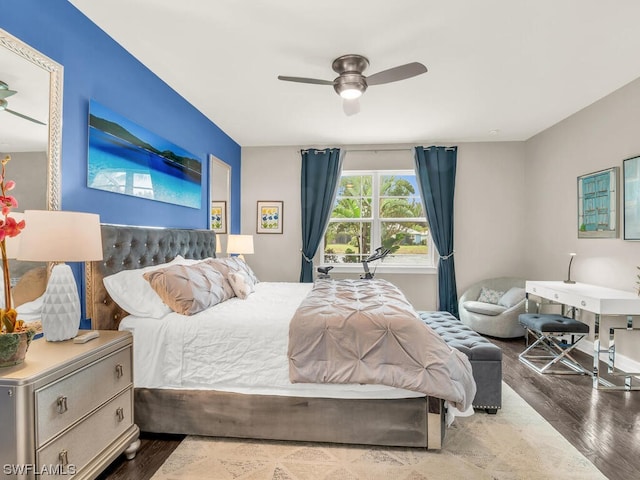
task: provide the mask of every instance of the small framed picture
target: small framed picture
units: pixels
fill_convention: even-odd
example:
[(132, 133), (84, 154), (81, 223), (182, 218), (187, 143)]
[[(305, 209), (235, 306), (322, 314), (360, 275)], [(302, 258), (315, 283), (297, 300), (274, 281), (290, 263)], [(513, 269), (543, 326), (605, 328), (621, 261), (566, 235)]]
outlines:
[(584, 175), (578, 177), (578, 238), (617, 238), (619, 230), (618, 194), (618, 167), (613, 167), (608, 169)]
[(257, 234), (283, 234), (283, 201), (257, 201)]
[(210, 229), (220, 234), (227, 234), (227, 220), (226, 201), (211, 201), (210, 216)]

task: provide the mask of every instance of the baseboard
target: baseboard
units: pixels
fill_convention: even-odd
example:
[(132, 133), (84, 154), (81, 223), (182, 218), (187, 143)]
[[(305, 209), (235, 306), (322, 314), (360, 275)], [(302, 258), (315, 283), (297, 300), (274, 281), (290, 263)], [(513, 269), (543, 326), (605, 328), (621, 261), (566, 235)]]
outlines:
[[(623, 355), (616, 353), (615, 360), (615, 367), (625, 372), (640, 372), (640, 362)], [(593, 357), (593, 342), (585, 339), (583, 339), (575, 348)], [(607, 355), (601, 353), (600, 357), (602, 361), (607, 361)], [(640, 376), (635, 377), (640, 379)]]

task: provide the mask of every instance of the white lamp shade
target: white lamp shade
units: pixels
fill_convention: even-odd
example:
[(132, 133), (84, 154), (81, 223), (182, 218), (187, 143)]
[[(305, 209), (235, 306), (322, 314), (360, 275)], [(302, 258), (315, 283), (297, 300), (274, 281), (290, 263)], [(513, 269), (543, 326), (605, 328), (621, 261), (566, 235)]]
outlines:
[(229, 234), (227, 240), (227, 253), (232, 254), (254, 254), (253, 235), (237, 235)]
[[(24, 231), (14, 237), (6, 237), (5, 240), (7, 258), (12, 259), (16, 259), (18, 254), (19, 248)], [(19, 223), (20, 221), (24, 219), (24, 214), (20, 212), (11, 212), (8, 216), (14, 219)]]
[(25, 210), (24, 217), (26, 225), (20, 236), (20, 244), (17, 258), (20, 260), (54, 262), (78, 262), (102, 260), (103, 256), (99, 215), (89, 213), (62, 211)]

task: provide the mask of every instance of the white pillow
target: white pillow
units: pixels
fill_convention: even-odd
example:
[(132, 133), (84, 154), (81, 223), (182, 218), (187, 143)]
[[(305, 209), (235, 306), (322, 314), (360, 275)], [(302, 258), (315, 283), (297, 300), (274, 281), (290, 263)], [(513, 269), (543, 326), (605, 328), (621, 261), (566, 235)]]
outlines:
[(502, 313), (506, 310), (506, 307), (500, 305), (477, 301), (467, 301), (463, 303), (463, 306), (467, 311), (483, 315), (492, 316), (496, 316)]
[(28, 322), (36, 321), (41, 319), (44, 300), (44, 294), (32, 301), (24, 303), (16, 307), (16, 311), (18, 312), (18, 318)]
[(230, 272), (228, 275), (228, 280), (231, 285), (236, 296), (242, 299), (246, 299), (249, 295), (255, 291), (255, 285), (253, 281), (247, 273), (243, 271), (236, 272)]
[(257, 277), (253, 271), (246, 262), (246, 261), (241, 258), (237, 256), (233, 256), (228, 258), (230, 261), (235, 262), (238, 268), (246, 273), (253, 284), (260, 283)]
[(498, 302), (498, 304), (507, 308), (511, 308), (525, 299), (525, 289), (520, 287), (512, 287), (502, 296)]
[(161, 318), (172, 311), (162, 300), (143, 276), (146, 273), (173, 265), (190, 263), (191, 262), (178, 255), (171, 262), (132, 270), (124, 270), (115, 274), (107, 276), (103, 279), (104, 286), (111, 297), (121, 308), (130, 314), (142, 317), (153, 318)]

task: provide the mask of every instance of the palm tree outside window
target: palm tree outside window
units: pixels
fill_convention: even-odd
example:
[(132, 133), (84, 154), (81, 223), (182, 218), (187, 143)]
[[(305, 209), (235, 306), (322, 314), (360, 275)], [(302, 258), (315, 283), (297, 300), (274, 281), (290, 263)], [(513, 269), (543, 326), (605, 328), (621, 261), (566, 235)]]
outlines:
[(341, 177), (336, 198), (330, 220), (324, 238), (322, 264), (333, 265), (359, 263), (371, 254), (376, 247), (381, 246), (392, 250), (385, 260), (385, 265), (402, 266), (433, 266), (432, 243), (414, 170), (378, 170), (376, 171), (343, 171)]

